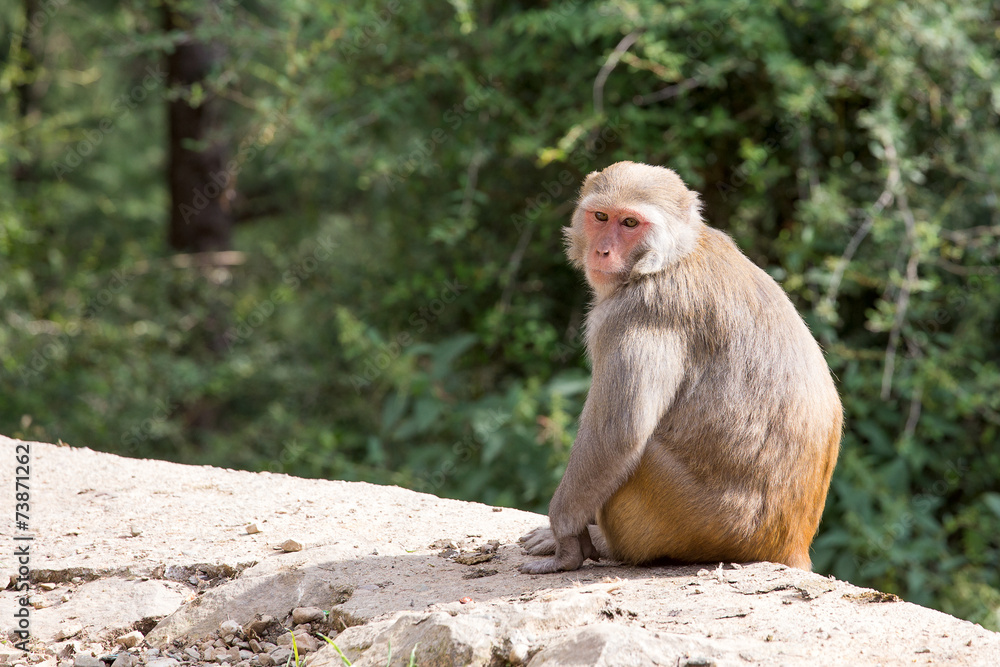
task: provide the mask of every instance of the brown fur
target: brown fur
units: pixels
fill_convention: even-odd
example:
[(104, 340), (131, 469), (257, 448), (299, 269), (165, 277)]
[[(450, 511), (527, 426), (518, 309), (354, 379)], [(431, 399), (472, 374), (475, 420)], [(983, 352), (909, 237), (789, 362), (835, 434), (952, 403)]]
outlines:
[(819, 523), (839, 447), (842, 424), (841, 403), (821, 351), (782, 289), (740, 252), (728, 236), (703, 224), (698, 213), (698, 199), (670, 169), (620, 162), (587, 178), (571, 228), (566, 229), (568, 257), (582, 269), (590, 262), (585, 204), (590, 211), (640, 207), (659, 221), (647, 227), (641, 243), (630, 250), (619, 281), (595, 286), (595, 302), (587, 321), (587, 348), (593, 362), (593, 379), (568, 467), (550, 506), (551, 531), (543, 529), (527, 537), (530, 554), (556, 553), (554, 558), (527, 563), (522, 570), (534, 573), (573, 569), (594, 553), (587, 527), (595, 518), (600, 528), (596, 549), (617, 560), (638, 563), (664, 557), (693, 562), (770, 560), (809, 570), (809, 548)]

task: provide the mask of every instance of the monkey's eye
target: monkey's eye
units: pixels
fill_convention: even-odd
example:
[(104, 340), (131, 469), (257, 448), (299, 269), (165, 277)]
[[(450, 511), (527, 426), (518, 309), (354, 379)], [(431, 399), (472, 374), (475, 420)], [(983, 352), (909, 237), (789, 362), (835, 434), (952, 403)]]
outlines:
[(597, 211), (599, 212), (595, 212), (595, 218), (599, 221), (607, 221), (609, 218), (608, 214), (601, 212)]
[(628, 217), (623, 220), (622, 223), (625, 226), (629, 228), (633, 228), (639, 225), (639, 221), (633, 217)]

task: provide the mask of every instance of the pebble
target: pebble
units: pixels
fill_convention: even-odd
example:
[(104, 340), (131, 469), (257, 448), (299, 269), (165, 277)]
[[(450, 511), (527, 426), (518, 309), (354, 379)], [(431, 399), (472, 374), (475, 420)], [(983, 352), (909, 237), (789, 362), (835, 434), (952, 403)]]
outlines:
[(259, 642), (255, 639), (251, 639), (248, 643), (249, 649), (255, 653), (259, 653), (262, 652), (262, 648)]
[(148, 650), (144, 652), (144, 657), (149, 658), (154, 657), (158, 657), (160, 654), (160, 650), (157, 648), (153, 648)]
[(211, 646), (203, 650), (203, 657), (204, 661), (209, 662), (215, 661), (217, 650)]
[(256, 534), (262, 532), (259, 528), (255, 523), (251, 523), (246, 526), (246, 534)]
[(241, 630), (241, 626), (233, 620), (227, 620), (220, 624), (219, 632), (220, 636), (230, 635), (234, 635)]
[(318, 650), (319, 646), (318, 640), (311, 635), (305, 633), (296, 635), (297, 646), (300, 653), (309, 652), (315, 652)]
[(325, 612), (321, 609), (314, 607), (299, 607), (292, 610), (292, 620), (295, 625), (325, 620)]
[(44, 582), (37, 585), (39, 588), (45, 591), (50, 591), (54, 590), (57, 586), (56, 584), (48, 582)]
[(249, 660), (254, 657), (254, 653), (250, 650), (240, 649), (239, 654), (240, 660)]
[(130, 525), (130, 532), (132, 537), (136, 537), (140, 536), (143, 532), (142, 528), (136, 524)]
[(509, 656), (509, 662), (514, 665), (524, 664), (527, 660), (529, 656), (529, 647), (524, 644), (515, 644), (511, 649)]
[(138, 631), (133, 631), (118, 638), (117, 642), (126, 648), (131, 648), (143, 641), (144, 635)]
[(197, 649), (193, 647), (187, 647), (184, 652), (189, 656), (196, 661), (198, 661), (201, 659), (201, 655)]
[(274, 651), (278, 647), (277, 644), (270, 642), (264, 641), (259, 643), (264, 652), (270, 653)]
[(121, 652), (117, 656), (110, 667), (132, 667), (134, 663), (133, 656), (126, 652)]
[(279, 548), (284, 552), (288, 553), (301, 551), (303, 549), (303, 545), (295, 540), (289, 539), (282, 543)]
[(273, 658), (270, 654), (266, 653), (261, 653), (258, 657), (258, 661), (261, 667), (272, 667), (276, 664)]
[(279, 647), (270, 653), (269, 655), (276, 664), (283, 665), (293, 653), (290, 649), (283, 647)]
[(81, 654), (74, 657), (74, 667), (104, 667), (104, 663), (100, 659), (88, 654)]
[(234, 646), (228, 649), (227, 653), (229, 657), (233, 662), (237, 662), (241, 660), (240, 649)]
[(57, 632), (55, 637), (56, 641), (62, 641), (70, 638), (78, 634), (83, 630), (83, 626), (79, 624), (69, 624), (60, 628)]
[(9, 573), (3, 571), (0, 575), (0, 590), (4, 590), (11, 586), (11, 584), (15, 581), (15, 577)]
[(167, 657), (160, 657), (146, 661), (145, 667), (175, 667), (180, 664), (177, 660)]

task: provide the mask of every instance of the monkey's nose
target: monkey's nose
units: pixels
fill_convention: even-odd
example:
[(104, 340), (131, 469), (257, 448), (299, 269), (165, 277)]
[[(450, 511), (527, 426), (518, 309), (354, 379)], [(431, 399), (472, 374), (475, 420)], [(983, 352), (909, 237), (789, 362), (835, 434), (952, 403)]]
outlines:
[(608, 250), (599, 250), (598, 252), (601, 256), (605, 257), (609, 256), (610, 251)]

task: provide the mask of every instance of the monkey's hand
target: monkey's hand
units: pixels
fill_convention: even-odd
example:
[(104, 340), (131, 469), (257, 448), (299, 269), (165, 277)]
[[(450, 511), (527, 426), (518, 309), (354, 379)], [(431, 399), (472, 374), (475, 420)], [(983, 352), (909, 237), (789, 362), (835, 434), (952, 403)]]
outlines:
[(589, 530), (585, 528), (581, 533), (556, 540), (552, 534), (551, 529), (539, 528), (522, 538), (539, 539), (540, 548), (548, 548), (547, 540), (554, 542), (554, 557), (529, 562), (522, 565), (520, 571), (527, 574), (542, 574), (562, 571), (577, 570), (587, 558), (598, 559), (598, 554), (591, 541)]
[(551, 528), (547, 526), (541, 526), (522, 536), (519, 540), (528, 554), (535, 556), (553, 555), (556, 551), (557, 542)]

